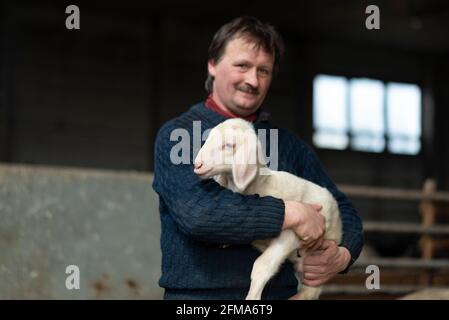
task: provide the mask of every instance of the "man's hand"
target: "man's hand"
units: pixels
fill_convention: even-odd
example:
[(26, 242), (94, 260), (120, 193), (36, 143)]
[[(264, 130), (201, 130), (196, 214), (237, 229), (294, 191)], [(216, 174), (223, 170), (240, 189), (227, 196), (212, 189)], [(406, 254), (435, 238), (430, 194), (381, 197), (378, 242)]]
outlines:
[(312, 252), (303, 259), (303, 266), (299, 262), (294, 265), (296, 273), (303, 273), (303, 284), (314, 287), (322, 285), (347, 267), (351, 258), (349, 251), (343, 247), (338, 247), (334, 240), (324, 240), (322, 246), (316, 251)]
[(325, 219), (323, 215), (319, 213), (322, 207), (320, 204), (310, 204), (293, 201), (285, 201), (285, 215), (283, 229), (292, 229), (297, 234), (301, 241), (302, 249), (316, 249), (322, 245), (325, 228)]

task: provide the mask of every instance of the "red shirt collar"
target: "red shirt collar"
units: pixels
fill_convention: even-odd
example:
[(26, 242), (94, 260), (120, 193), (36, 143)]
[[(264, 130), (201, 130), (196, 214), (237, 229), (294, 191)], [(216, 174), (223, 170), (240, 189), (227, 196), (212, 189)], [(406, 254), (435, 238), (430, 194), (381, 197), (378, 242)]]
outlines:
[(247, 116), (242, 117), (235, 114), (229, 110), (228, 109), (224, 110), (218, 106), (218, 104), (213, 100), (212, 95), (211, 93), (207, 98), (205, 102), (205, 106), (210, 109), (218, 113), (227, 118), (242, 118), (247, 121), (251, 122), (255, 122), (257, 118), (257, 112), (254, 113)]

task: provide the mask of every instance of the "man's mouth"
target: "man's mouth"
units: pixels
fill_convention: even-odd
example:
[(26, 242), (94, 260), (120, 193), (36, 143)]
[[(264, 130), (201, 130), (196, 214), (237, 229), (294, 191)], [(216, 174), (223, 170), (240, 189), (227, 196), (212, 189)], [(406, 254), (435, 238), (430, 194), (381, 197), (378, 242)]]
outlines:
[(243, 93), (247, 95), (254, 96), (252, 97), (257, 96), (257, 94), (253, 92), (240, 91)]
[(254, 89), (242, 87), (238, 87), (237, 89), (242, 92), (247, 94), (254, 95), (258, 95), (259, 93), (257, 89)]

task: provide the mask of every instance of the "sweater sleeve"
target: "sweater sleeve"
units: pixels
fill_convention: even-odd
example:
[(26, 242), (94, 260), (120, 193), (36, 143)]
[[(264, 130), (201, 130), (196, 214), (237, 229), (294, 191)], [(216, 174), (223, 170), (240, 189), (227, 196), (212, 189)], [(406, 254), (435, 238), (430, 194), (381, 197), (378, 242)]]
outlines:
[(314, 151), (308, 146), (304, 144), (303, 147), (303, 155), (302, 162), (304, 166), (303, 169), (303, 177), (328, 189), (332, 193), (338, 204), (341, 216), (343, 232), (342, 242), (338, 245), (348, 249), (351, 255), (351, 260), (347, 268), (342, 273), (347, 272), (349, 268), (356, 260), (360, 254), (364, 244), (364, 237), (362, 223), (361, 219), (349, 198), (345, 194), (341, 192), (325, 172)]
[(282, 200), (272, 197), (260, 197), (256, 195), (245, 196), (231, 191), (221, 186), (212, 179), (201, 180), (194, 174), (191, 154), (189, 164), (173, 164), (170, 158), (171, 149), (179, 142), (170, 141), (170, 134), (172, 126), (166, 124), (158, 133), (155, 144), (155, 165), (153, 187), (169, 208), (169, 213), (179, 229), (189, 237), (206, 242), (221, 244), (237, 244), (249, 243), (254, 240), (275, 237), (280, 233), (284, 218), (284, 204)]

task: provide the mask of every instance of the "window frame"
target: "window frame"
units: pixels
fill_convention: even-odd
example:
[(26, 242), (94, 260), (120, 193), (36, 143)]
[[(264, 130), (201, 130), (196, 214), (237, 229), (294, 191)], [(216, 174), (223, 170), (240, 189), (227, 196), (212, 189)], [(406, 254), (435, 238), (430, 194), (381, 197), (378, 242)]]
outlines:
[[(340, 77), (345, 79), (346, 83), (346, 93), (347, 97), (345, 106), (347, 119), (348, 123), (344, 132), (345, 132), (348, 142), (346, 148), (334, 148), (317, 145), (314, 140), (314, 136), (317, 132), (314, 121), (315, 105), (313, 97), (312, 100), (312, 109), (311, 113), (312, 117), (312, 132), (311, 141), (314, 147), (321, 150), (343, 152), (351, 152), (363, 154), (369, 154), (411, 157), (419, 157), (423, 154), (424, 144), (423, 146), (424, 123), (424, 117), (423, 113), (424, 105), (424, 97), (423, 86), (417, 81), (390, 79), (384, 79), (377, 77), (373, 77), (365, 75), (346, 75), (335, 73), (320, 72), (312, 75), (312, 97), (314, 96), (315, 87), (314, 82), (317, 76), (321, 76)], [(383, 133), (384, 147), (382, 151), (378, 152), (370, 150), (362, 150), (354, 149), (351, 143), (354, 138), (353, 130), (351, 130), (350, 122), (351, 112), (351, 102), (349, 98), (350, 94), (350, 82), (356, 79), (366, 79), (378, 81), (382, 83), (384, 95), (382, 99), (383, 103), (382, 107), (384, 127)], [(388, 116), (387, 93), (387, 87), (389, 83), (405, 84), (416, 85), (420, 91), (420, 122), (419, 149), (416, 154), (404, 153), (395, 153), (390, 151), (388, 146), (391, 139), (388, 133)]]

